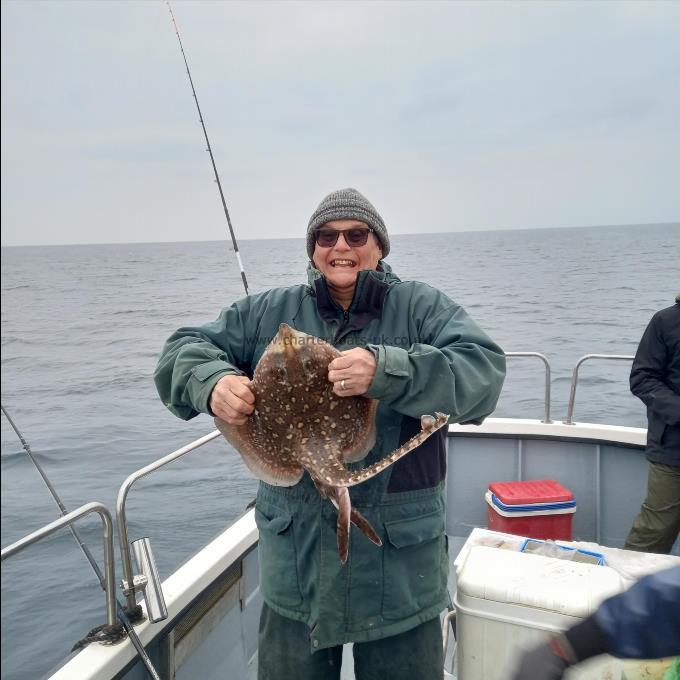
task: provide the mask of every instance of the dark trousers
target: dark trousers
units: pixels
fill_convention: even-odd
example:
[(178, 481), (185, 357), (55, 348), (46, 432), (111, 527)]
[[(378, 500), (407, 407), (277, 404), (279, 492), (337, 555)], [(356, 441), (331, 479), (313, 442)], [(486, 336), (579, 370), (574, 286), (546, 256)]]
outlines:
[[(311, 653), (309, 629), (304, 623), (285, 618), (272, 610), (264, 603), (261, 611), (258, 656), (258, 680), (340, 680), (343, 646), (324, 649)], [(437, 617), (401, 634), (378, 640), (353, 644), (355, 678), (361, 680), (443, 680), (443, 652), (440, 622)]]
[(680, 532), (680, 468), (650, 462), (649, 466), (647, 495), (635, 520), (624, 545), (624, 549), (655, 553), (669, 553)]

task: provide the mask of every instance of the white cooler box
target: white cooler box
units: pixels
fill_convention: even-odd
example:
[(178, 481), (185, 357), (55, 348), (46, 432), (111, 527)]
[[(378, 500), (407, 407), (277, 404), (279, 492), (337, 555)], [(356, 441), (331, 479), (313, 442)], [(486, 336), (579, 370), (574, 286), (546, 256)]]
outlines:
[[(515, 666), (520, 653), (556, 632), (566, 629), (594, 612), (601, 601), (625, 588), (620, 575), (609, 567), (564, 560), (476, 545), (470, 551), (457, 574), (457, 591), (454, 599), (457, 623), (457, 680), (507, 680)], [(624, 663), (609, 656), (599, 656), (567, 672), (568, 680), (622, 680), (627, 677)]]

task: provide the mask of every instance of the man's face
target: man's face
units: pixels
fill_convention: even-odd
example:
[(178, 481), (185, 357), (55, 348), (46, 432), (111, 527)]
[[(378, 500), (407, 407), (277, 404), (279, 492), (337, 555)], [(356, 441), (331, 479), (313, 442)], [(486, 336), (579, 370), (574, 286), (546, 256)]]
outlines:
[[(367, 269), (376, 269), (383, 252), (375, 235), (371, 231), (365, 244), (361, 246), (352, 246), (348, 244), (343, 234), (339, 235), (335, 245), (330, 247), (323, 247), (316, 243), (313, 258), (314, 265), (324, 275), (332, 288), (343, 289), (354, 287), (359, 271)], [(351, 218), (326, 222), (321, 229), (328, 230), (345, 231), (351, 229), (368, 229), (368, 224)]]

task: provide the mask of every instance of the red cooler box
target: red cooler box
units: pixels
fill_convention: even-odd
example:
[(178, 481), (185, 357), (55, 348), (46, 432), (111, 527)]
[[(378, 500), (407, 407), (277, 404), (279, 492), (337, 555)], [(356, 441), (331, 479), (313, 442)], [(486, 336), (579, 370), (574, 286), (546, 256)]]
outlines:
[(554, 480), (529, 480), (525, 481), (497, 482), (490, 484), (485, 496), (488, 507), (488, 528), (495, 531), (514, 534), (539, 539), (572, 540), (572, 517), (577, 508), (572, 492)]

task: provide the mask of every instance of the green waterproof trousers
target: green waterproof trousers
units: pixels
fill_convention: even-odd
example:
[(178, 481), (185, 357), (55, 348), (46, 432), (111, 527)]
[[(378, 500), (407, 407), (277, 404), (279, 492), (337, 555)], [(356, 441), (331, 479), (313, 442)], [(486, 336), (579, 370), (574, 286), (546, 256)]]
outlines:
[[(340, 680), (343, 647), (339, 645), (310, 653), (310, 629), (303, 623), (281, 616), (264, 603), (260, 619), (258, 663), (258, 680)], [(443, 651), (440, 621), (437, 617), (405, 632), (394, 636), (353, 645), (355, 680), (443, 680)]]
[(649, 466), (647, 495), (635, 520), (624, 545), (624, 549), (654, 553), (669, 553), (680, 532), (680, 468), (651, 462)]

